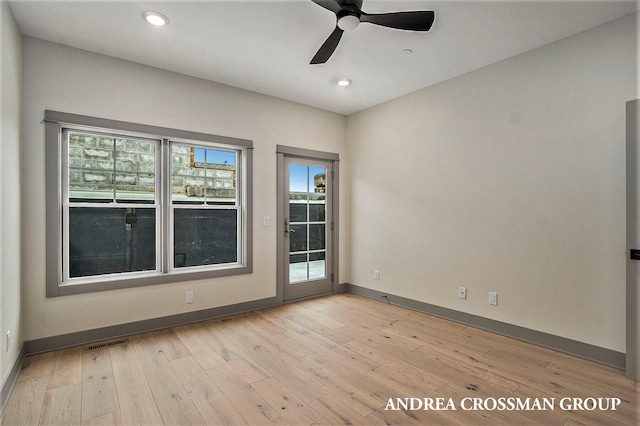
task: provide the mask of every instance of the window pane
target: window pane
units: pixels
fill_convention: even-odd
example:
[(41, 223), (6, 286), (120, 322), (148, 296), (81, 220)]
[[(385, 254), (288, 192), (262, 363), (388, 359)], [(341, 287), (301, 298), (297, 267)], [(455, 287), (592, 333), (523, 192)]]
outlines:
[(116, 153), (116, 160), (115, 164), (116, 170), (116, 199), (120, 201), (129, 200), (154, 200), (155, 184), (155, 155), (156, 143), (151, 141), (128, 139), (115, 139)]
[(309, 253), (309, 279), (318, 279), (326, 277), (326, 252), (318, 252), (314, 253)]
[(113, 200), (114, 164), (114, 158), (115, 154), (113, 138), (103, 137), (89, 134), (75, 133), (69, 133), (68, 144), (68, 162), (69, 168), (68, 173), (69, 199), (96, 199)]
[(307, 166), (295, 164), (291, 164), (289, 169), (290, 179), (290, 187), (289, 189), (290, 193), (304, 193), (308, 192), (308, 171)]
[(307, 251), (307, 227), (306, 223), (301, 225), (290, 225), (290, 232), (289, 236), (290, 242), (290, 252)]
[(156, 210), (152, 208), (140, 208), (132, 209), (122, 208), (70, 207), (69, 212), (69, 274), (70, 278), (117, 273), (151, 270), (156, 270)]
[(175, 208), (174, 213), (174, 268), (229, 263), (234, 263), (238, 261), (237, 245), (238, 241), (238, 224), (237, 211), (233, 209), (226, 210), (212, 209), (185, 209)]
[(155, 162), (156, 142), (151, 141), (128, 139), (121, 139), (84, 133), (70, 132), (68, 143), (68, 161), (69, 199), (79, 201), (87, 201), (96, 200), (105, 201), (122, 200), (141, 200), (145, 202), (153, 202), (155, 198)]
[(307, 222), (307, 203), (298, 203), (290, 202), (290, 222)]
[(309, 224), (309, 250), (320, 250), (325, 249), (325, 224)]
[(325, 222), (325, 203), (319, 204), (311, 203), (309, 206), (309, 222)]
[(172, 202), (203, 204), (236, 204), (236, 171), (237, 153), (233, 151), (227, 151), (184, 145), (172, 144)]
[(309, 169), (309, 192), (321, 193), (325, 193), (326, 183), (326, 169), (324, 168), (315, 167), (311, 166)]
[(308, 256), (305, 252), (304, 254), (300, 254), (290, 255), (289, 270), (289, 282), (292, 283), (307, 281), (309, 278), (309, 273)]

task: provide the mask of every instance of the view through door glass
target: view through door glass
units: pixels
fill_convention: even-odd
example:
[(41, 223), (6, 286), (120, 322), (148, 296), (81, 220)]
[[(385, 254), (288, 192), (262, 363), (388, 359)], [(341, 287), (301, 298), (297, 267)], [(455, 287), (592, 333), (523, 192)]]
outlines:
[(287, 162), (288, 186), (288, 226), (286, 231), (289, 241), (284, 243), (288, 253), (288, 278), (285, 282), (289, 288), (285, 293), (287, 299), (308, 296), (331, 291), (330, 270), (330, 255), (329, 251), (331, 226), (329, 200), (330, 202), (330, 188), (327, 184), (327, 176), (330, 171), (330, 165), (307, 163), (302, 160), (291, 159)]
[(326, 227), (326, 168), (295, 164), (291, 164), (289, 171), (290, 181), (289, 202), (290, 234), (290, 245), (289, 282), (292, 284), (310, 280), (326, 278)]

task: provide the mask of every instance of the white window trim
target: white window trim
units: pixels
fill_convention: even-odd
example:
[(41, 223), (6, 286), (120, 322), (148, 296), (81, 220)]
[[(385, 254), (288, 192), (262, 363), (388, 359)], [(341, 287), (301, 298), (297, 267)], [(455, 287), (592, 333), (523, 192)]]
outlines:
[[(51, 297), (191, 280), (195, 280), (252, 273), (253, 260), (252, 225), (253, 221), (252, 204), (252, 160), (253, 142), (248, 140), (92, 117), (46, 110), (45, 116), (46, 236), (46, 296)], [(68, 241), (68, 235), (63, 235), (64, 228), (61, 218), (66, 192), (65, 188), (67, 159), (64, 154), (63, 131), (67, 128), (82, 131), (101, 132), (161, 141), (156, 156), (156, 199), (154, 204), (144, 204), (144, 207), (156, 206), (157, 224), (158, 231), (155, 235), (163, 240), (156, 246), (164, 248), (157, 251), (156, 271), (131, 272), (69, 279), (63, 276), (62, 270), (65, 241)], [(163, 190), (160, 183), (166, 179), (171, 180), (170, 159), (170, 142), (202, 144), (240, 152), (237, 176), (238, 182), (236, 189), (239, 231), (238, 242), (239, 247), (237, 263), (179, 268), (174, 268), (169, 249), (173, 245), (172, 226), (173, 206), (171, 202), (171, 186), (166, 184)]]

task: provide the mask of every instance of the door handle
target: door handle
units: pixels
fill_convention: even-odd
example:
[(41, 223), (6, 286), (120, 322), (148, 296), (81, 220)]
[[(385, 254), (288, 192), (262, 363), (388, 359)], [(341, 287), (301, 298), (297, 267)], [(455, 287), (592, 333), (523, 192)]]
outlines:
[(291, 233), (295, 233), (295, 231), (294, 229), (290, 229), (290, 225), (289, 220), (290, 219), (286, 218), (284, 220), (284, 229), (285, 237), (286, 237)]

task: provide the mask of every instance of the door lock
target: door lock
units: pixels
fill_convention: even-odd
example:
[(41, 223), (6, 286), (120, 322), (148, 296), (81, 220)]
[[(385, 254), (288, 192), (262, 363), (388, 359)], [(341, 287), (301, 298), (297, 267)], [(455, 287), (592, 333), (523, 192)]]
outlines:
[(295, 229), (291, 229), (290, 226), (289, 220), (290, 219), (286, 218), (284, 220), (284, 227), (285, 237), (286, 237), (291, 233), (295, 233)]

